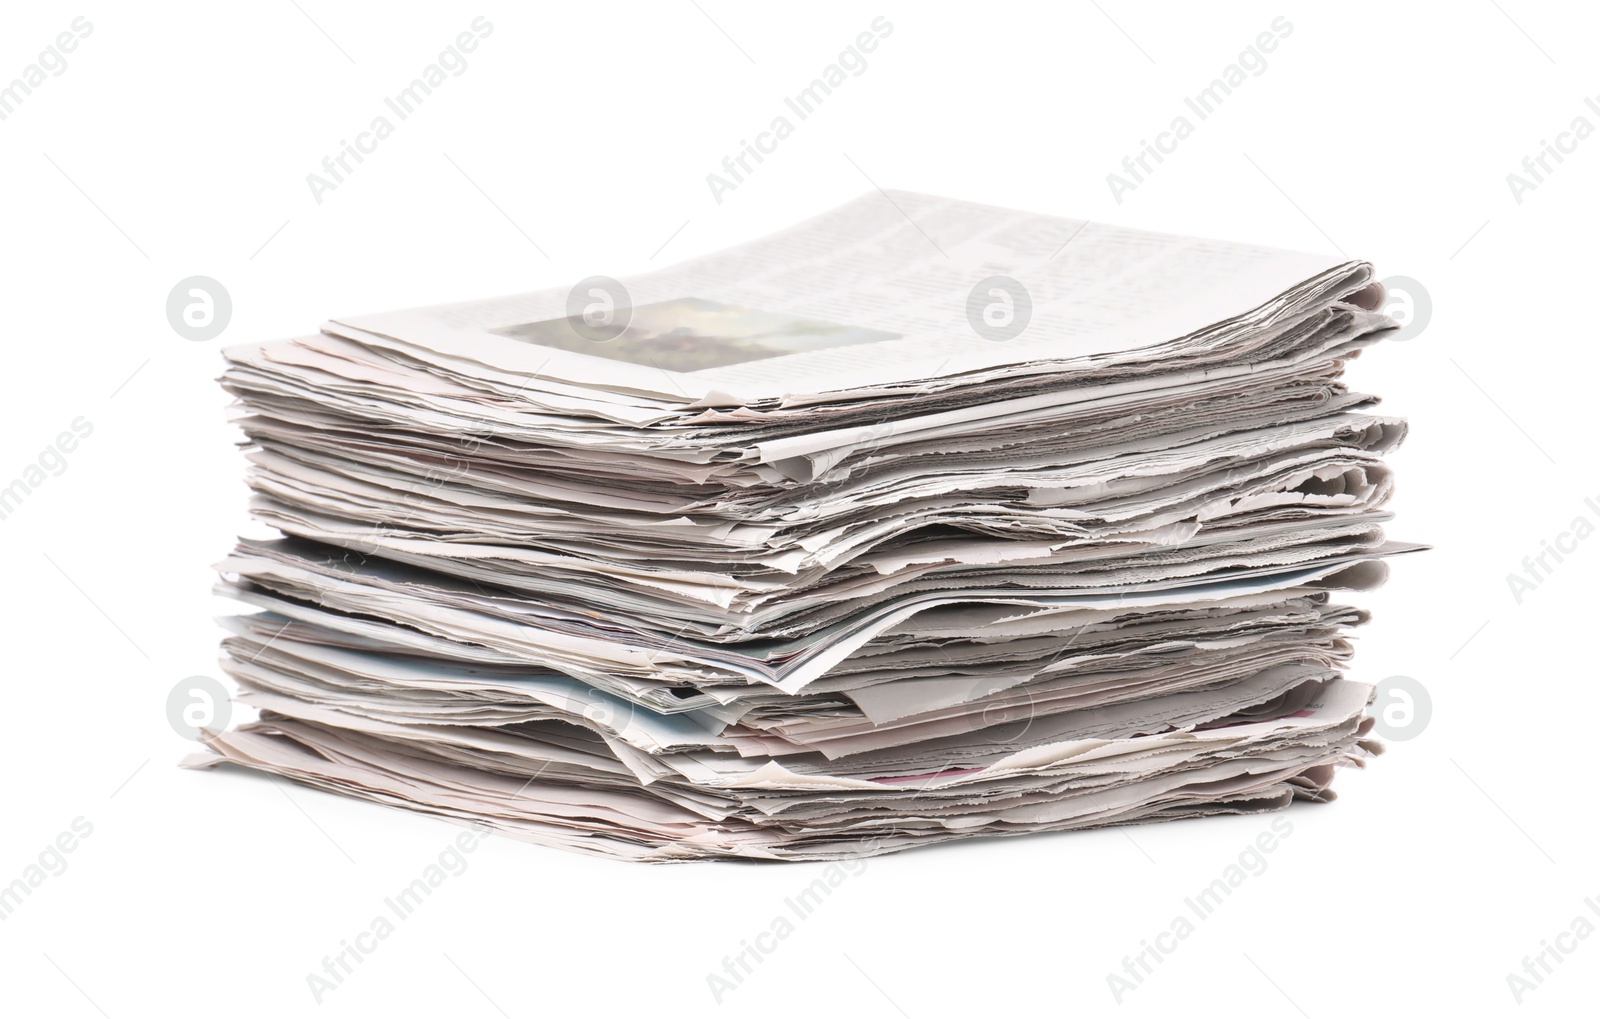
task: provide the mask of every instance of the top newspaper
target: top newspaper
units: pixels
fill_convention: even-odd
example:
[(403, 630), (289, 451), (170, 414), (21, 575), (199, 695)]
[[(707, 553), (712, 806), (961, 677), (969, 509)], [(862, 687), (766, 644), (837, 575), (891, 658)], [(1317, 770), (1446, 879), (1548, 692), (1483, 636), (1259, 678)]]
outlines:
[[(1167, 235), (901, 192), (874, 192), (792, 228), (660, 271), (621, 279), (626, 294), (598, 295), (562, 287), (502, 298), (334, 320), (327, 331), (393, 347), (431, 363), (455, 367), (468, 363), (519, 378), (535, 375), (579, 386), (589, 398), (636, 410), (615, 412), (636, 423), (664, 419), (684, 407), (792, 403), (847, 392), (852, 398), (955, 378), (982, 379), (1060, 371), (1060, 363), (1141, 351), (1141, 357), (1159, 357), (1161, 345), (1215, 324), (1254, 325), (1310, 307), (1319, 296), (1355, 294), (1371, 283), (1368, 264), (1250, 245)], [(1026, 289), (1026, 326), (1013, 339), (995, 340), (975, 332), (968, 309), (976, 286), (991, 276), (1011, 277)], [(632, 310), (628, 333), (611, 340), (576, 335), (560, 325), (608, 299), (617, 312)], [(1006, 298), (982, 292), (983, 307)], [(684, 321), (700, 322), (684, 343)], [(1209, 338), (1224, 343), (1228, 329)]]

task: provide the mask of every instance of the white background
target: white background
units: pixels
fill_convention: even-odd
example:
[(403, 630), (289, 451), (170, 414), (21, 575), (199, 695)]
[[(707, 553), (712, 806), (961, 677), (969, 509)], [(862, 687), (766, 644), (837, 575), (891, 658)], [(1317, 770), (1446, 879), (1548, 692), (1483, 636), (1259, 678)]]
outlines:
[[(1591, 648), (1600, 539), (1587, 541), (1518, 605), (1505, 578), (1596, 501), (1594, 272), (1600, 137), (1588, 139), (1519, 204), (1505, 178), (1571, 122), (1600, 91), (1596, 12), (1550, 2), (1139, 5), (1123, 0), (1026, 5), (640, 3), (428, 5), (266, 0), (250, 5), (7, 4), (0, 33), (0, 82), (18, 73), (81, 13), (95, 26), (68, 62), (0, 123), (0, 264), (6, 333), (0, 486), (18, 476), (79, 415), (94, 432), (0, 527), (6, 581), (5, 820), (0, 826), (0, 884), (9, 883), (80, 815), (94, 830), (0, 928), (0, 1010), (51, 1015), (554, 1014), (936, 1016), (984, 1013), (1188, 1015), (1497, 1014), (1518, 1010), (1505, 978), (1599, 897), (1589, 729), (1600, 707)], [(311, 331), (327, 317), (508, 293), (640, 270), (760, 235), (869, 191), (876, 183), (1067, 216), (1355, 256), (1424, 282), (1435, 313), (1418, 337), (1369, 350), (1352, 379), (1412, 419), (1392, 534), (1437, 546), (1398, 563), (1360, 639), (1355, 678), (1416, 677), (1432, 695), (1432, 723), (1362, 772), (1340, 775), (1337, 804), (1291, 809), (1292, 836), (1119, 1006), (1105, 981), (1269, 825), (1259, 816), (956, 845), (870, 861), (718, 1006), (705, 981), (819, 872), (812, 865), (635, 867), (493, 838), (319, 1006), (305, 983), (460, 831), (442, 822), (234, 772), (188, 773), (163, 705), (180, 678), (216, 672), (211, 567), (246, 524), (242, 461), (216, 384), (220, 345)], [(469, 63), (318, 205), (305, 180), (481, 13), (495, 26)], [(895, 29), (854, 76), (719, 205), (704, 180), (881, 13)], [(1282, 14), (1294, 32), (1145, 182), (1116, 203), (1105, 180)], [(235, 312), (221, 340), (188, 342), (166, 324), (167, 291), (193, 273), (224, 282)], [(1600, 982), (1600, 937), (1591, 937), (1519, 1006), (1526, 1015), (1590, 1014)]]

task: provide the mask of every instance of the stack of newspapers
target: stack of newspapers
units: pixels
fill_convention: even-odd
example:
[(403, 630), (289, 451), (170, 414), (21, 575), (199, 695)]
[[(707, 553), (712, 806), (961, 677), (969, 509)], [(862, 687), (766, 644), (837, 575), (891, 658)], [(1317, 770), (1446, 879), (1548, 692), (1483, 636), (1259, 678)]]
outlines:
[(1283, 808), (1295, 799), (1327, 800), (1334, 770), (1374, 754), (1369, 686), (1341, 678), (1362, 613), (1340, 594), (1382, 582), (1386, 556), (1416, 548), (1384, 539), (1392, 476), (1382, 460), (1406, 429), (1341, 381), (1346, 362), (1394, 326), (1368, 263), (1046, 217), (903, 192), (876, 192), (785, 231), (665, 270), (506, 298), (332, 321), (318, 335), (230, 349), (224, 381), (246, 436), (253, 515), (276, 533), (242, 540), (222, 566), (222, 592), (254, 610), (226, 621), (223, 665), (257, 720), (207, 736), (198, 767), (227, 762), (543, 843), (636, 860), (850, 858), (971, 836), (1009, 835)]

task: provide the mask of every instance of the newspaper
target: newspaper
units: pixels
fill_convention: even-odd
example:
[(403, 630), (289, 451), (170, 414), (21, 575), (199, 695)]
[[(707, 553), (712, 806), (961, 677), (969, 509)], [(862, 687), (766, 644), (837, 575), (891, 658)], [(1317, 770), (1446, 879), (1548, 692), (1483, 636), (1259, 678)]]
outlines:
[[(220, 592), (254, 611), (224, 620), (223, 667), (260, 720), (208, 737), (198, 767), (230, 762), (546, 843), (630, 859), (839, 859), (979, 834), (1009, 834), (1283, 807), (1293, 799), (1326, 800), (1333, 769), (1374, 754), (1367, 688), (1341, 678), (1363, 611), (1334, 599), (1382, 583), (1387, 558), (1419, 548), (1384, 536), (1395, 481), (1383, 457), (1404, 439), (1406, 425), (1342, 382), (1345, 365), (1394, 327), (1367, 263), (1057, 219), (901, 192), (876, 192), (784, 232), (658, 272), (500, 299), (333, 320), (318, 335), (230, 349), (223, 384), (237, 399), (254, 514), (283, 537), (242, 540), (221, 566)], [(980, 303), (993, 294), (1024, 327), (995, 335)]]
[[(1096, 362), (1128, 366), (1224, 344), (1264, 317), (1285, 318), (1337, 295), (1369, 309), (1377, 307), (1369, 265), (1249, 245), (1174, 236), (1043, 216), (897, 191), (871, 193), (828, 213), (756, 241), (660, 271), (622, 279), (633, 308), (698, 301), (850, 327), (834, 345), (706, 368), (693, 367), (704, 350), (675, 352), (658, 343), (659, 334), (565, 351), (530, 327), (568, 318), (569, 290), (558, 288), (518, 296), (333, 320), (324, 329), (452, 372), (517, 386), (530, 375), (582, 387), (527, 394), (534, 405), (559, 392), (588, 402), (648, 399), (642, 406), (752, 404), (849, 391), (870, 395), (939, 380), (948, 388), (972, 376), (1033, 375)], [(991, 275), (1012, 275), (1032, 296), (1029, 330), (1012, 342), (996, 343), (967, 329), (967, 301), (974, 282)], [(676, 324), (698, 310), (691, 304), (664, 310)]]

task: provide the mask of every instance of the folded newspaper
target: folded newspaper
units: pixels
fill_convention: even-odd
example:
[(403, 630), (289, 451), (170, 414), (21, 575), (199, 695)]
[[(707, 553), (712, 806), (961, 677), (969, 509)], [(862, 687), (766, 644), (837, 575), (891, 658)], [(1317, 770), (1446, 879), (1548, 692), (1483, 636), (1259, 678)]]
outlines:
[(942, 841), (1282, 808), (1295, 799), (1327, 800), (1333, 771), (1375, 753), (1370, 687), (1341, 678), (1363, 612), (1336, 599), (1383, 581), (1386, 557), (1417, 548), (1384, 539), (1392, 477), (1382, 458), (1406, 429), (1341, 380), (1346, 361), (1394, 327), (1369, 264), (1045, 217), (915, 194), (876, 192), (788, 230), (662, 271), (499, 299), (331, 321), (316, 336), (230, 349), (224, 380), (246, 438), (253, 513), (282, 536), (238, 542), (218, 589), (254, 611), (226, 620), (223, 666), (258, 719), (208, 737), (196, 767), (228, 762), (543, 843), (630, 859), (841, 859)]

